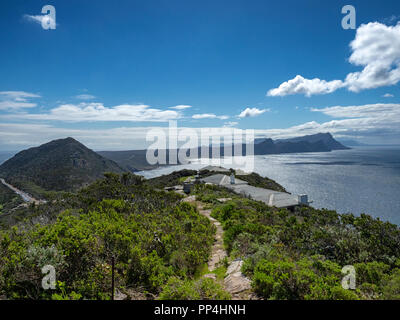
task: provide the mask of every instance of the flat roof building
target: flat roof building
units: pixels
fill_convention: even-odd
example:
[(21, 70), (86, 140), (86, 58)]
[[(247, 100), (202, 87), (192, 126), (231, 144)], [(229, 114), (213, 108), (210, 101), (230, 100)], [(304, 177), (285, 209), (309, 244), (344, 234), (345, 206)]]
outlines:
[(250, 185), (245, 181), (238, 179), (234, 178), (234, 183), (231, 183), (231, 179), (228, 175), (222, 174), (214, 174), (216, 175), (209, 176), (200, 180), (203, 182), (225, 187), (235, 192), (249, 197), (254, 200), (263, 202), (270, 206), (274, 206), (280, 208), (284, 208), (291, 207), (299, 205), (307, 205), (303, 194), (300, 199), (299, 196), (284, 192), (281, 192), (263, 188), (255, 187)]

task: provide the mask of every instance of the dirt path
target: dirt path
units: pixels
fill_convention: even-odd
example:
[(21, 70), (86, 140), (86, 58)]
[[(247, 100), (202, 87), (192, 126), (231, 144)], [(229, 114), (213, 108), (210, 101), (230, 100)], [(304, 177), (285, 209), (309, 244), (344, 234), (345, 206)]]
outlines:
[(28, 194), (26, 192), (22, 191), (11, 185), (7, 183), (4, 179), (0, 178), (0, 182), (4, 185), (8, 187), (9, 189), (13, 191), (20, 196), (26, 202), (33, 202), (36, 204), (44, 203), (46, 201), (42, 200), (38, 200), (32, 197)]
[(208, 262), (208, 268), (210, 272), (214, 271), (227, 255), (223, 245), (223, 230), (220, 222), (215, 219), (211, 217), (211, 209), (203, 209), (203, 204), (199, 202), (198, 206), (199, 212), (210, 220), (216, 228), (216, 232), (215, 239), (213, 246), (212, 246), (210, 258)]
[[(251, 289), (251, 281), (241, 273), (241, 268), (244, 261), (237, 259), (230, 263), (224, 278), (224, 289), (231, 294), (233, 300), (243, 299), (244, 300), (257, 299), (257, 298)], [(211, 254), (208, 263), (208, 271), (213, 272), (227, 256), (227, 253), (224, 248), (223, 241), (223, 229), (220, 222), (211, 217), (211, 209), (204, 209), (204, 204), (196, 200), (195, 196), (190, 196), (183, 199), (182, 201), (189, 202), (195, 204), (201, 214), (208, 218), (216, 228), (215, 240), (211, 250)], [(215, 279), (215, 276), (212, 272), (203, 276)]]

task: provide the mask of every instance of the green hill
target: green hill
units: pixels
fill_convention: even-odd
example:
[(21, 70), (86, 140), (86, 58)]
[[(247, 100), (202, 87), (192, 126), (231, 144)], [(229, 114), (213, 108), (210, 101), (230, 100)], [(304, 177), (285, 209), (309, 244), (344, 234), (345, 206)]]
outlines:
[(45, 191), (73, 191), (102, 177), (104, 172), (111, 172), (120, 173), (124, 171), (119, 165), (112, 161), (103, 157), (72, 138), (66, 138), (52, 141), (43, 145), (25, 150), (18, 153), (13, 157), (5, 162), (0, 167), (0, 176), (13, 185), (35, 196), (42, 196)]

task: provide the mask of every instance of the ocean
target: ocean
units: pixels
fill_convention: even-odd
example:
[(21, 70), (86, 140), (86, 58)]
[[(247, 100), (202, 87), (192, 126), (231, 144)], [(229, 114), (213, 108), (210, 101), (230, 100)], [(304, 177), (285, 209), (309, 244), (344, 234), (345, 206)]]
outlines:
[[(394, 146), (382, 146), (376, 147), (369, 146), (367, 147), (355, 147), (350, 150), (339, 150), (330, 152), (269, 155), (255, 157), (255, 172), (263, 176), (269, 177), (285, 187), (287, 191), (296, 194), (307, 194), (312, 203), (312, 207), (332, 209), (342, 213), (353, 213), (357, 215), (366, 213), (384, 220), (400, 225), (400, 147)], [(150, 178), (185, 168), (198, 169), (204, 166), (198, 163), (193, 164), (164, 167), (153, 170), (138, 172), (145, 177)]]
[(1, 151), (0, 152), (0, 165), (7, 160), (16, 154), (17, 152)]

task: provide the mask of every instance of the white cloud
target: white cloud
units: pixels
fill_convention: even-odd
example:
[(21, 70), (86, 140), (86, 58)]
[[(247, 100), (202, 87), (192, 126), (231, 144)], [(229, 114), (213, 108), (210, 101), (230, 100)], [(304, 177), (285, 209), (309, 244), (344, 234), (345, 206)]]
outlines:
[(400, 135), (400, 104), (369, 104), (371, 105), (349, 106), (335, 106), (323, 108), (312, 108), (311, 111), (316, 112), (320, 112), (331, 117), (340, 118), (329, 121), (320, 123), (312, 121), (287, 128), (283, 128), (260, 130), (255, 131), (257, 137), (269, 137), (274, 139), (281, 138), (281, 139), (324, 132), (331, 132), (335, 137), (350, 138), (364, 138), (366, 142), (375, 143), (387, 143), (398, 144)]
[(387, 17), (381, 20), (383, 23), (388, 24), (392, 24), (396, 22), (400, 19), (400, 16), (393, 15), (389, 17)]
[(0, 100), (3, 96), (6, 99), (11, 99), (15, 101), (27, 101), (28, 98), (40, 98), (41, 96), (37, 94), (27, 92), (23, 91), (0, 91)]
[(229, 121), (224, 123), (224, 127), (234, 127), (238, 125), (238, 122), (233, 121)]
[(357, 92), (364, 89), (368, 89), (386, 86), (394, 85), (400, 81), (400, 24), (393, 26), (387, 26), (377, 22), (362, 25), (358, 28), (355, 39), (351, 42), (350, 46), (353, 51), (349, 59), (352, 64), (365, 67), (361, 72), (350, 73), (346, 78), (346, 83), (350, 91)]
[(81, 94), (74, 97), (81, 100), (92, 100), (96, 98), (95, 96), (88, 94)]
[(321, 94), (327, 94), (332, 92), (344, 86), (343, 82), (339, 80), (327, 81), (316, 78), (312, 79), (306, 79), (298, 74), (296, 77), (283, 83), (277, 88), (272, 89), (267, 92), (267, 96), (283, 96), (295, 94), (303, 94), (309, 97), (312, 95)]
[(303, 94), (307, 96), (331, 93), (340, 88), (344, 87), (353, 92), (358, 92), (362, 90), (394, 85), (400, 81), (400, 23), (394, 26), (390, 26), (377, 22), (372, 22), (367, 24), (362, 24), (357, 30), (355, 38), (350, 44), (352, 52), (349, 62), (354, 65), (363, 67), (362, 71), (354, 72), (347, 75), (345, 81), (339, 80), (326, 81), (317, 78), (313, 79), (307, 79), (299, 75), (292, 79), (283, 83), (277, 88), (272, 89), (267, 92), (267, 96), (284, 96), (294, 94)]
[(316, 112), (320, 112), (324, 114), (332, 117), (341, 118), (364, 118), (383, 119), (384, 121), (391, 122), (395, 121), (396, 122), (400, 121), (400, 104), (386, 104), (380, 103), (378, 104), (371, 104), (355, 106), (335, 106), (323, 108), (312, 108), (311, 111)]
[(181, 118), (180, 112), (171, 110), (163, 110), (152, 108), (146, 105), (128, 105), (128, 104), (111, 107), (106, 107), (100, 103), (81, 103), (79, 104), (64, 104), (52, 109), (47, 113), (36, 114), (32, 113), (20, 113), (7, 115), (3, 115), (4, 118), (11, 118), (37, 120), (53, 120), (73, 122), (115, 121), (146, 122), (162, 122)]
[(38, 98), (41, 96), (39, 95), (22, 91), (1, 91), (0, 94), (0, 110), (11, 110), (23, 108), (32, 108), (37, 106), (37, 104), (36, 103), (32, 103), (28, 101), (31, 98)]
[(7, 101), (0, 101), (0, 110), (18, 109), (23, 108), (32, 108), (37, 106), (37, 104), (35, 103), (22, 102), (14, 101), (9, 101), (5, 100)]
[(192, 106), (188, 105), (178, 105), (176, 106), (170, 107), (170, 109), (181, 110), (192, 108)]
[[(321, 123), (312, 121), (287, 128), (265, 129), (256, 129), (255, 133), (257, 137), (269, 137), (275, 139), (280, 139), (323, 132), (331, 132), (335, 137), (358, 138), (364, 138), (365, 142), (384, 143), (398, 143), (400, 134), (400, 104), (370, 104), (372, 105), (348, 106), (335, 106), (323, 108), (312, 108), (312, 112), (319, 112), (336, 119)], [(155, 128), (162, 128), (168, 135), (168, 129), (159, 127), (127, 127), (92, 129), (79, 129), (55, 127), (49, 124), (13, 123), (0, 123), (0, 150), (10, 150), (15, 147), (24, 148), (41, 144), (52, 140), (72, 136), (92, 149), (115, 150), (142, 149), (146, 147), (145, 137), (148, 130)], [(233, 122), (225, 122), (225, 126), (238, 124)], [(201, 128), (188, 128), (200, 133)], [(219, 128), (208, 128), (215, 129), (219, 132), (224, 132)], [(179, 126), (178, 130), (187, 128)]]
[(2, 150), (11, 150), (16, 147), (20, 149), (33, 146), (37, 146), (55, 139), (65, 138), (71, 136), (91, 148), (98, 150), (123, 150), (140, 149), (146, 146), (145, 141), (147, 132), (152, 127), (124, 127), (104, 129), (82, 129), (62, 128), (47, 124), (34, 124), (28, 123), (24, 124), (16, 123), (0, 123), (0, 146)]
[(270, 110), (266, 109), (250, 108), (247, 108), (241, 112), (238, 116), (240, 118), (250, 117), (254, 117), (262, 114)]
[(210, 114), (206, 113), (204, 114), (196, 114), (191, 117), (194, 119), (218, 119), (225, 120), (229, 118), (229, 116), (224, 115), (220, 116), (214, 115), (216, 114)]
[(394, 97), (394, 95), (389, 93), (387, 93), (383, 95), (383, 97), (388, 98)]
[(23, 16), (26, 21), (37, 23), (41, 25), (45, 24), (46, 25), (55, 25), (54, 19), (50, 16), (52, 15), (30, 15), (26, 14)]

